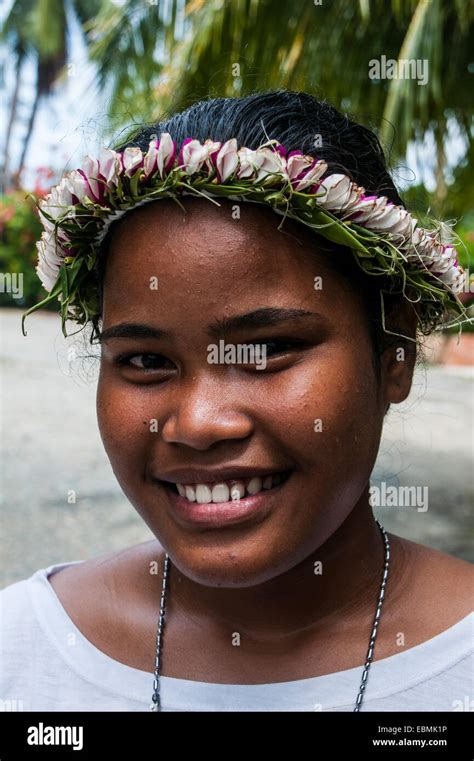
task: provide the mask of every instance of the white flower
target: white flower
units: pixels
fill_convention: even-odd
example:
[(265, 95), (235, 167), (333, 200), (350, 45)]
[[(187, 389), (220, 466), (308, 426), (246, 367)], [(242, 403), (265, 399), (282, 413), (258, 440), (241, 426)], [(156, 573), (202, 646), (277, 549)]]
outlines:
[(237, 140), (233, 138), (224, 143), (219, 150), (216, 159), (216, 165), (219, 181), (223, 183), (234, 173), (237, 168), (239, 161), (237, 149)]
[[(286, 171), (285, 175), (289, 181), (291, 181), (296, 191), (300, 191), (317, 182), (327, 169), (327, 164), (322, 160), (315, 160), (310, 156), (304, 155), (298, 151), (293, 151), (286, 159)], [(297, 176), (301, 179), (296, 180)], [(303, 174), (303, 178), (299, 176)]]
[(99, 201), (101, 196), (101, 185), (98, 178), (100, 174), (98, 160), (86, 155), (83, 160), (82, 169), (89, 185), (92, 196), (92, 200)]
[(206, 157), (206, 153), (199, 140), (195, 139), (189, 141), (182, 146), (181, 155), (182, 153), (182, 165), (188, 175), (195, 173), (200, 169)]
[(63, 178), (60, 183), (60, 184), (52, 188), (47, 204), (48, 212), (55, 220), (62, 215), (65, 211), (64, 207), (70, 205), (72, 202), (72, 195), (65, 184), (65, 178)]
[(254, 151), (244, 147), (238, 151), (240, 166), (238, 172), (239, 179), (247, 179), (251, 178), (256, 182), (266, 178), (277, 173), (284, 177), (286, 172), (286, 162), (284, 158), (278, 151), (274, 151), (267, 147), (260, 148)]
[(372, 220), (369, 218), (366, 222), (367, 227), (378, 232), (385, 232), (400, 236), (404, 238), (408, 237), (411, 233), (412, 229), (412, 217), (408, 211), (402, 207), (387, 203)]
[(142, 152), (140, 148), (135, 146), (130, 146), (125, 149), (122, 155), (123, 166), (125, 171), (125, 174), (130, 177), (134, 174), (138, 167), (142, 166), (143, 160), (143, 156)]
[(212, 153), (219, 150), (221, 143), (207, 139), (203, 145), (197, 140), (191, 140), (182, 146), (182, 160), (186, 174), (190, 175), (199, 171), (204, 163), (208, 161)]
[(467, 278), (465, 271), (460, 267), (456, 265), (452, 265), (445, 273), (440, 274), (439, 279), (454, 293), (460, 293), (463, 289)]
[(383, 214), (388, 199), (383, 196), (379, 197), (371, 196), (359, 200), (356, 207), (353, 211), (351, 218), (358, 224), (369, 227), (369, 222), (376, 219)]
[(304, 155), (298, 151), (297, 152), (293, 152), (286, 158), (286, 175), (290, 181), (295, 180), (301, 173), (310, 169), (314, 162), (314, 158)]
[(93, 201), (93, 196), (89, 184), (82, 173), (77, 170), (72, 170), (66, 177), (68, 188), (71, 194), (72, 194), (78, 198), (79, 202), (82, 202), (85, 197), (90, 197)]
[(426, 265), (433, 263), (433, 258), (437, 244), (433, 237), (429, 235), (427, 231), (421, 228), (415, 227), (412, 231), (410, 242), (411, 251), (407, 255), (407, 260), (410, 262), (422, 261)]
[(72, 203), (72, 194), (69, 188), (67, 177), (63, 177), (60, 182), (56, 187), (57, 193), (57, 201), (59, 205), (66, 206), (70, 206)]
[(118, 180), (121, 173), (121, 158), (119, 153), (111, 149), (103, 148), (99, 155), (99, 170), (100, 174), (104, 179), (107, 185), (118, 185)]
[(38, 262), (36, 267), (36, 271), (45, 289), (49, 292), (53, 287), (58, 275), (60, 267), (63, 263), (63, 257), (59, 255), (58, 251), (60, 250), (56, 244), (53, 234), (47, 232), (43, 232), (40, 240), (36, 245), (38, 253)]
[(158, 143), (156, 139), (152, 139), (149, 143), (149, 147), (147, 152), (144, 157), (144, 165), (145, 176), (148, 178), (155, 171), (157, 163), (158, 147)]
[(39, 261), (35, 268), (37, 275), (46, 291), (50, 292), (52, 289), (57, 278), (58, 273), (50, 269), (48, 265), (41, 261)]
[(452, 245), (440, 243), (439, 236), (417, 227), (413, 229), (411, 240), (411, 251), (407, 256), (407, 260), (412, 263), (419, 262), (439, 281), (448, 289), (455, 293), (462, 291), (466, 277), (464, 270), (458, 265), (456, 249)]
[(295, 183), (294, 187), (296, 191), (301, 191), (310, 186), (318, 182), (327, 169), (327, 163), (322, 160), (318, 160), (306, 173), (300, 180)]
[(348, 176), (340, 174), (333, 174), (321, 181), (318, 192), (321, 188), (327, 192), (318, 199), (318, 203), (324, 208), (332, 212), (347, 211), (352, 210), (355, 205), (359, 202), (360, 197), (363, 193), (364, 189), (352, 182)]
[(451, 246), (446, 246), (442, 244), (438, 244), (436, 251), (437, 255), (435, 257), (433, 262), (432, 271), (439, 275), (448, 272), (455, 264), (457, 257), (457, 251)]
[[(257, 166), (256, 152), (244, 147), (238, 150), (239, 163), (238, 176), (241, 179), (246, 179), (251, 177), (255, 173)], [(263, 158), (261, 158), (259, 166), (263, 162)]]
[(371, 196), (361, 199), (358, 203), (351, 217), (356, 223), (376, 232), (387, 233), (398, 236), (404, 241), (412, 237), (415, 224), (416, 224), (412, 216), (406, 209), (391, 202), (384, 196)]
[[(58, 185), (54, 186), (49, 194), (43, 199), (39, 201), (40, 210), (48, 214), (53, 220), (57, 220), (66, 216), (74, 216), (74, 209), (67, 209), (73, 204), (72, 192), (67, 177), (63, 177)], [(42, 222), (45, 229), (51, 232), (55, 230), (55, 223), (51, 221), (42, 215)]]
[(216, 158), (216, 155), (220, 150), (223, 144), (219, 141), (214, 141), (210, 139), (206, 139), (203, 147), (207, 150), (206, 164), (210, 172), (214, 171), (214, 167), (212, 163), (211, 157)]
[(156, 158), (157, 166), (161, 179), (169, 171), (174, 161), (176, 153), (176, 147), (169, 133), (161, 133)]
[(440, 274), (446, 272), (453, 266), (457, 256), (456, 249), (451, 245), (446, 245), (440, 242), (438, 238), (433, 234), (426, 230), (417, 227), (413, 230), (410, 242), (411, 251), (407, 254), (407, 261), (412, 262), (421, 261), (424, 266), (436, 274)]

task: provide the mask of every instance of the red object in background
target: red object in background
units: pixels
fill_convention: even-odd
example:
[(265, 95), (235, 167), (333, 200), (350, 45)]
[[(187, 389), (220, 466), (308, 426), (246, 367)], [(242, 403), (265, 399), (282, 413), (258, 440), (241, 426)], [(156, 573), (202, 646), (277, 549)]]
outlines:
[(52, 185), (54, 184), (53, 181), (55, 174), (51, 168), (43, 166), (36, 167), (36, 179), (34, 187), (32, 192), (38, 196), (44, 197), (50, 190)]

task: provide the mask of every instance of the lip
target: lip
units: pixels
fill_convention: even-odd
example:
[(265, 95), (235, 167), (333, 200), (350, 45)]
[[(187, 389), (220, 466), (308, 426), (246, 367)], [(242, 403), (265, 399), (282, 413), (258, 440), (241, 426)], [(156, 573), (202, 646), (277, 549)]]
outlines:
[(290, 471), (290, 475), (283, 483), (268, 490), (262, 490), (258, 494), (245, 496), (241, 500), (218, 503), (209, 503), (203, 504), (188, 501), (185, 497), (181, 496), (164, 483), (160, 484), (167, 497), (172, 513), (176, 520), (187, 528), (222, 528), (236, 525), (250, 521), (261, 521), (276, 508), (276, 501), (280, 492), (291, 479), (293, 471)]

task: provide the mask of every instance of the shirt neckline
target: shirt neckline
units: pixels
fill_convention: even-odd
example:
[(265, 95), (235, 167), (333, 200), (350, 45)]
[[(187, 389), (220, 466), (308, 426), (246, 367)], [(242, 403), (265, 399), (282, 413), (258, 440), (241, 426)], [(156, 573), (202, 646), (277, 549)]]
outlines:
[[(31, 604), (43, 631), (51, 643), (71, 669), (83, 679), (109, 692), (150, 705), (153, 688), (153, 674), (131, 667), (112, 658), (92, 644), (76, 626), (67, 613), (48, 579), (51, 574), (65, 567), (85, 561), (76, 560), (54, 564), (38, 570), (28, 580), (28, 590)], [(230, 691), (234, 710), (241, 704), (247, 710), (275, 710), (275, 705), (291, 701), (309, 705), (322, 705), (324, 709), (354, 705), (363, 671), (362, 665), (353, 668), (324, 675), (282, 682), (251, 684), (226, 684), (203, 682), (166, 676), (160, 677), (162, 699), (171, 703), (179, 698), (179, 704), (199, 705), (199, 710), (221, 710), (222, 702), (228, 702)], [(418, 645), (386, 658), (374, 661), (370, 668), (365, 701), (382, 698), (409, 688), (449, 668), (473, 651), (474, 611), (445, 630)], [(70, 646), (72, 634), (74, 646)]]

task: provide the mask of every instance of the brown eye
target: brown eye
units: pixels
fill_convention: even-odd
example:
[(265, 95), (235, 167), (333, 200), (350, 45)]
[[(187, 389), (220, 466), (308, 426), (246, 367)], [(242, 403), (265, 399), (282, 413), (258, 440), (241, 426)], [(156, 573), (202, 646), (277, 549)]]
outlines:
[(303, 348), (303, 342), (299, 342), (291, 339), (278, 339), (274, 340), (262, 341), (261, 344), (266, 346), (266, 352), (267, 356), (274, 356), (296, 350)]
[(119, 366), (132, 367), (139, 370), (168, 370), (176, 368), (172, 362), (162, 355), (150, 353), (141, 353), (137, 354), (131, 354), (119, 356), (117, 359), (117, 363)]

